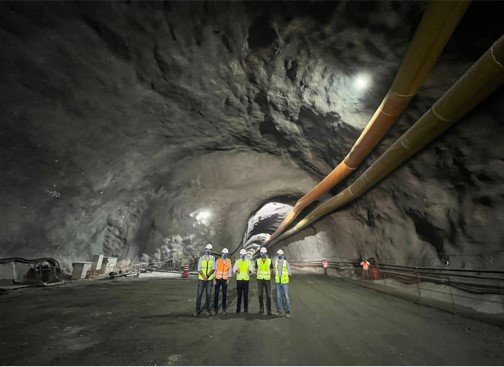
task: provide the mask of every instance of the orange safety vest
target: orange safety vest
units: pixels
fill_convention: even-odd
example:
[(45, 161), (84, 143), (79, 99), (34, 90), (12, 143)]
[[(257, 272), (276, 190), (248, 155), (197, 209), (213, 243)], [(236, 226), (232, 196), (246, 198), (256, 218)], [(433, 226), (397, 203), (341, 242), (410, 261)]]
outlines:
[(218, 279), (222, 279), (227, 280), (229, 276), (229, 270), (231, 266), (231, 260), (227, 258), (225, 262), (222, 258), (219, 258), (216, 263), (216, 274), (215, 278)]
[(361, 262), (361, 266), (362, 266), (364, 270), (368, 270), (369, 266), (369, 262), (365, 261), (363, 261)]

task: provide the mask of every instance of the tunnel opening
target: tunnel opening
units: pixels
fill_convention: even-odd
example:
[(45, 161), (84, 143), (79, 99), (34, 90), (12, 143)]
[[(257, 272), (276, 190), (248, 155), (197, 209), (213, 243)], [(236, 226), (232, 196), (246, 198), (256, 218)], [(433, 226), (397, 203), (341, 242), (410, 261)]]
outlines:
[(264, 243), (280, 224), (295, 204), (297, 196), (293, 195), (286, 195), (270, 198), (260, 203), (257, 207), (257, 209), (252, 212), (245, 225), (243, 238), (240, 246), (234, 251), (244, 248), (252, 256), (257, 252)]
[[(245, 225), (243, 238), (240, 246), (232, 252), (238, 251), (243, 247), (252, 258), (259, 250), (265, 244), (271, 235), (280, 225), (287, 215), (292, 209), (301, 195), (283, 195), (270, 198), (260, 203), (254, 211), (250, 215)], [(317, 200), (305, 208), (302, 213), (307, 213), (320, 204), (321, 200)], [(303, 218), (303, 214), (293, 221), (292, 226), (296, 225)], [(309, 233), (316, 232), (312, 225)]]

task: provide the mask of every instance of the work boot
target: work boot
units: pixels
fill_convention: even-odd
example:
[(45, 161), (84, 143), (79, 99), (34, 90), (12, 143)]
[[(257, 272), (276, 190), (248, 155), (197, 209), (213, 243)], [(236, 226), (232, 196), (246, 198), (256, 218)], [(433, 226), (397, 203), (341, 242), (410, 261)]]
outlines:
[(267, 315), (271, 317), (273, 317), (273, 314), (270, 312), (269, 311)]
[(282, 315), (282, 314), (279, 310), (276, 314), (277, 317), (281, 317)]
[(207, 310), (205, 310), (205, 312), (206, 316), (210, 316), (210, 312)]
[(248, 311), (244, 311), (244, 314), (248, 314)]
[(224, 309), (222, 309), (222, 313), (221, 311), (222, 315), (226, 315), (226, 310)]
[(198, 311), (195, 311), (193, 315), (193, 317), (198, 317), (199, 313)]
[(236, 313), (237, 315), (240, 314), (240, 310), (236, 310)]
[(217, 315), (218, 311), (217, 310), (213, 310), (212, 314), (215, 315)]
[(263, 314), (264, 313), (264, 309), (262, 307), (259, 311), (259, 314)]
[(290, 318), (290, 314), (288, 311), (286, 314), (287, 319), (288, 318)]

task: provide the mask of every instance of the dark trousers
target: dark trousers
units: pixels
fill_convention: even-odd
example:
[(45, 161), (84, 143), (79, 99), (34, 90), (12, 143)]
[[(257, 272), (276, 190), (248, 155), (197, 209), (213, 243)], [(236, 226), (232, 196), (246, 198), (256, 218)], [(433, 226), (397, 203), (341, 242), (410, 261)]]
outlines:
[(249, 285), (249, 281), (243, 280), (237, 280), (237, 304), (236, 311), (240, 313), (242, 297), (243, 295), (244, 307), (244, 311), (248, 313), (248, 297)]
[(227, 280), (221, 279), (216, 279), (214, 298), (214, 310), (218, 312), (218, 305), (220, 289), (222, 286), (222, 309), (226, 311), (227, 305)]
[(263, 294), (265, 290), (266, 295), (266, 299), (267, 313), (271, 315), (271, 281), (269, 280), (257, 280), (258, 289), (259, 301), (260, 310), (264, 312), (264, 301)]
[(196, 310), (198, 313), (201, 309), (201, 299), (204, 291), (205, 293), (206, 291), (206, 298), (205, 309), (210, 312), (211, 297), (211, 293), (213, 282), (214, 281), (210, 281), (198, 280), (198, 286), (196, 304)]

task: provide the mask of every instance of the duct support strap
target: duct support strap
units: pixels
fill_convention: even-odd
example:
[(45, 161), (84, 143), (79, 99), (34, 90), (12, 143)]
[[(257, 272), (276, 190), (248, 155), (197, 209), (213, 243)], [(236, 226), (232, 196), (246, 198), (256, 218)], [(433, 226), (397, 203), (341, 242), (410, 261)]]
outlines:
[(470, 1), (431, 1), (427, 8), (391, 87), (381, 104), (372, 117), (349, 153), (342, 162), (319, 183), (298, 201), (277, 229), (271, 236), (268, 242), (273, 240), (285, 230), (294, 220), (300, 212), (343, 180), (360, 165), (387, 133), (415, 95), (450, 38), (455, 28), (468, 8)]
[(323, 216), (346, 204), (364, 193), (388, 175), (395, 169), (460, 119), (497, 89), (500, 85), (504, 84), (504, 36), (502, 36), (429, 110), (370, 166), (354, 183), (331, 199), (319, 206), (305, 217), (294, 227), (275, 239), (272, 243), (278, 242), (294, 234)]

